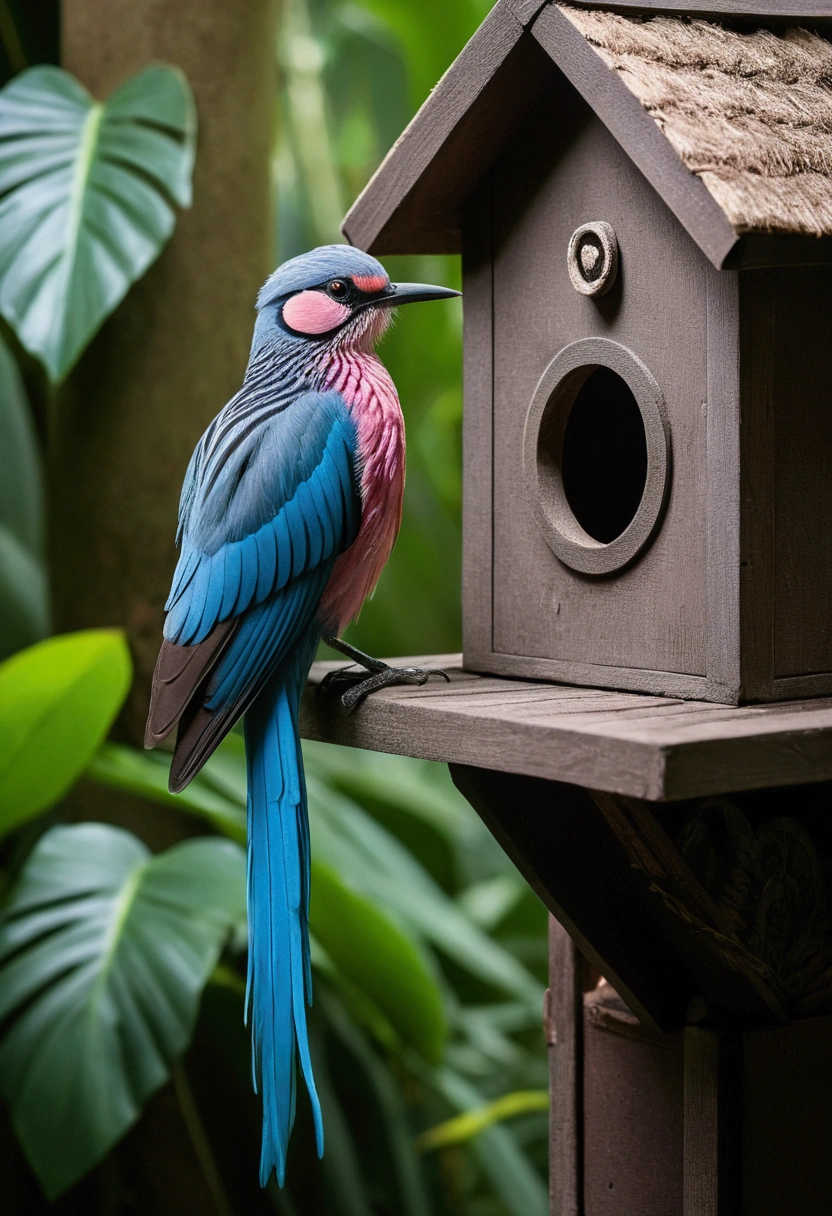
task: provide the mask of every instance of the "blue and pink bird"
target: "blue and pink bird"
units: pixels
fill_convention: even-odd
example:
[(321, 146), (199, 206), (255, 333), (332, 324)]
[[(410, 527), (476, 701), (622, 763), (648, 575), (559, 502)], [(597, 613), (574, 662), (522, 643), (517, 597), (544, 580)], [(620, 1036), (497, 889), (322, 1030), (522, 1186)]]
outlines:
[(307, 924), (310, 890), (310, 845), (298, 719), (300, 697), (321, 637), (366, 667), (365, 677), (340, 672), (330, 684), (350, 709), (372, 688), (395, 682), (425, 682), (427, 671), (391, 669), (337, 640), (373, 590), (396, 540), (401, 519), (405, 469), (404, 423), (395, 386), (373, 348), (390, 323), (392, 308), (405, 303), (456, 296), (458, 292), (419, 284), (392, 284), (379, 261), (349, 246), (331, 245), (288, 261), (273, 274), (259, 294), (251, 352), (242, 387), (215, 418), (195, 448), (181, 493), (177, 540), (181, 550), (166, 608), (164, 638), (153, 681), (145, 745), (152, 748), (179, 726), (170, 775), (171, 791), (182, 790), (244, 713), (248, 782), (248, 899), (249, 943), (246, 1015), (252, 1026), (254, 1083), (263, 1101), (261, 1184), (275, 1171), (282, 1185), (296, 1101), (296, 1057), (299, 1061), (313, 1109), (319, 1154), (323, 1152), (323, 1128), (308, 1046), (305, 1010), (313, 997)]

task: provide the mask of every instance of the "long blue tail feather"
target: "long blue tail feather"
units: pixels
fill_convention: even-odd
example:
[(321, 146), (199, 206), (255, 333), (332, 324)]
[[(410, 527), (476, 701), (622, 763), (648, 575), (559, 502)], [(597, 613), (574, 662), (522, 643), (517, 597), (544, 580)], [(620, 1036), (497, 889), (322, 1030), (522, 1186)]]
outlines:
[(323, 1153), (323, 1131), (320, 1105), (313, 1078), (306, 1026), (306, 1001), (312, 1002), (308, 925), (310, 857), (307, 806), (298, 725), (299, 701), (320, 634), (310, 627), (246, 714), (245, 729), (248, 776), (248, 892), (249, 954), (246, 1011), (252, 1026), (254, 1084), (263, 1101), (263, 1129), (260, 1174), (261, 1185), (265, 1185), (274, 1169), (282, 1186), (285, 1175), (287, 1146), (295, 1115), (297, 1053), (311, 1101), (319, 1156)]

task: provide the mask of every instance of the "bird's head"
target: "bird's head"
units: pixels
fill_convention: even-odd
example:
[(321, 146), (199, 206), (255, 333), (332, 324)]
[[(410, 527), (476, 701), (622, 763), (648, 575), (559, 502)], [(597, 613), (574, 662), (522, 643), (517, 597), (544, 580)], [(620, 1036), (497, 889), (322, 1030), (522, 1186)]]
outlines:
[(383, 266), (373, 257), (349, 245), (331, 245), (320, 247), (285, 262), (270, 277), (258, 295), (257, 308), (259, 314), (255, 329), (253, 350), (281, 339), (321, 343), (328, 342), (368, 349), (382, 336), (388, 326), (393, 308), (406, 303), (459, 296), (459, 292), (442, 287), (411, 283), (392, 283)]

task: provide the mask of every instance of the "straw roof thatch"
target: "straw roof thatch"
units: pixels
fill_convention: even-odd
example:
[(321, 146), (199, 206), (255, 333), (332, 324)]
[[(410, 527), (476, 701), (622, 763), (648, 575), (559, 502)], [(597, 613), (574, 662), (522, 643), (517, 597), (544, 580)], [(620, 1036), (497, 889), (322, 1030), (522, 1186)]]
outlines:
[(781, 232), (819, 235), (832, 234), (832, 42), (803, 29), (740, 31), (697, 19), (625, 16), (606, 11), (559, 6), (654, 119), (687, 167), (698, 175), (738, 232)]

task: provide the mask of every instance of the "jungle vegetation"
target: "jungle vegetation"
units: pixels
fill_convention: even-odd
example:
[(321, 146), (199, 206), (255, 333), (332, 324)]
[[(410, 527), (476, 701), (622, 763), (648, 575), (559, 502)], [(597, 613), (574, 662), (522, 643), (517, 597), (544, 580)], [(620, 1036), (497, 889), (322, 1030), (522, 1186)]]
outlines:
[[(7, 1213), (278, 1213), (297, 1216), (545, 1216), (546, 1201), (546, 1064), (540, 1013), (546, 974), (546, 919), (543, 909), (438, 765), (311, 744), (305, 747), (314, 855), (311, 924), (316, 999), (309, 1024), (328, 1141), (324, 1160), (316, 1161), (308, 1112), (301, 1104), (285, 1189), (257, 1187), (260, 1106), (251, 1091), (248, 1034), (243, 1025), (245, 958), (245, 772), (240, 735), (232, 735), (182, 796), (167, 794), (167, 755), (139, 750), (123, 708), (137, 687), (126, 621), (66, 629), (52, 592), (60, 560), (48, 523), (65, 452), (66, 386), (118, 374), (106, 354), (114, 317), (174, 234), (199, 185), (199, 113), (186, 72), (174, 64), (146, 64), (105, 98), (94, 98), (60, 63), (60, 17), (55, 0), (0, 0), (0, 919), (0, 1184)], [(274, 43), (273, 241), (275, 261), (339, 238), (340, 219), (387, 149), (490, 7), (487, 0), (282, 0)], [(460, 648), (461, 312), (444, 308), (418, 310), (390, 334), (382, 353), (400, 391), (408, 427), (408, 476), (404, 528), (378, 592), (348, 636), (375, 654), (439, 653)], [(450, 257), (388, 260), (392, 277), (457, 285), (460, 266)]]

